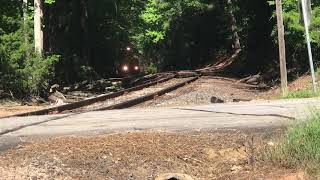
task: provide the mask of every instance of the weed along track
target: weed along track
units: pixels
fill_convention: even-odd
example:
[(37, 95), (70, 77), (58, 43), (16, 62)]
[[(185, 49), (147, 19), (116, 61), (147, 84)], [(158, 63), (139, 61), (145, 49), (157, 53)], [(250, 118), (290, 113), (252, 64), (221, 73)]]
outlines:
[(76, 102), (63, 105), (25, 113), (17, 114), (9, 117), (17, 117), (37, 115), (42, 115), (55, 114), (68, 113), (72, 112), (79, 113), (90, 111), (106, 110), (127, 108), (153, 99), (158, 96), (160, 96), (177, 89), (187, 84), (197, 80), (199, 77), (179, 78), (175, 78), (175, 75), (170, 75), (141, 85), (130, 88), (113, 93), (106, 94)]

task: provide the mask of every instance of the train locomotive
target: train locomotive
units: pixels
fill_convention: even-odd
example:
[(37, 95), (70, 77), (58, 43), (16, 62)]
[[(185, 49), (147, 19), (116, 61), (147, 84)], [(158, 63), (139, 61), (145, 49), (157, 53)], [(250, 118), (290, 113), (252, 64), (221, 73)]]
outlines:
[(139, 61), (139, 58), (135, 55), (134, 51), (131, 47), (127, 47), (125, 50), (124, 57), (122, 61), (118, 67), (118, 74), (121, 76), (126, 76), (138, 74), (141, 72)]

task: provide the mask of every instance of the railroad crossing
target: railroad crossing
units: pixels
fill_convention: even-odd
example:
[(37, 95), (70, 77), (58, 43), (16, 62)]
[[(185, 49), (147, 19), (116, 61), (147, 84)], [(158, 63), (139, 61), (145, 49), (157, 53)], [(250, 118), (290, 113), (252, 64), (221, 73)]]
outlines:
[(301, 120), (309, 114), (313, 108), (320, 108), (320, 99), (303, 99), (301, 100), (286, 100), (264, 101), (204, 105), (179, 107), (157, 108), (138, 108), (118, 110), (88, 112), (82, 113), (50, 115), (42, 116), (16, 117), (1, 119), (0, 130), (0, 149), (3, 150), (34, 139), (67, 135), (96, 135), (102, 133), (108, 133), (147, 130), (176, 131), (185, 131), (190, 130), (199, 131), (227, 129), (267, 128), (288, 126)]

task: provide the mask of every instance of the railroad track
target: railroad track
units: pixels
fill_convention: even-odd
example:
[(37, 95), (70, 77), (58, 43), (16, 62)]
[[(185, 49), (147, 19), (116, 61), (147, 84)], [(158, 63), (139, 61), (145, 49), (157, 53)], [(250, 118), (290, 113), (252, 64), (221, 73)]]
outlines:
[(72, 103), (54, 107), (46, 108), (41, 110), (24, 113), (8, 116), (2, 118), (14, 117), (18, 117), (38, 115), (58, 114), (63, 113), (78, 113), (92, 111), (96, 111), (107, 110), (128, 108), (146, 101), (151, 100), (158, 96), (160, 96), (177, 89), (181, 87), (198, 79), (198, 77), (182, 78), (175, 78), (176, 75), (171, 74), (165, 77), (159, 78), (141, 85), (130, 88), (113, 93), (106, 94)]
[(158, 84), (153, 86), (148, 87), (138, 91), (134, 91), (115, 98), (109, 99), (105, 101), (98, 102), (91, 105), (72, 110), (66, 112), (78, 112), (95, 111), (104, 110), (121, 109), (131, 107), (133, 106), (155, 98), (162, 95), (174, 90), (187, 84), (197, 79), (198, 78), (174, 78), (167, 81)]

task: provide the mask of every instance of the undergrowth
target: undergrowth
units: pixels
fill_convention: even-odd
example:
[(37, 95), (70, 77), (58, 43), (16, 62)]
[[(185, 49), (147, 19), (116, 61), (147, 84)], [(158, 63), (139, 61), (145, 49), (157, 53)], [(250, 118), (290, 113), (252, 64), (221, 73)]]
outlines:
[(320, 112), (316, 112), (311, 115), (308, 120), (302, 123), (295, 125), (287, 130), (284, 139), (282, 139), (278, 145), (269, 149), (268, 149), (266, 157), (270, 160), (275, 164), (288, 168), (301, 169), (311, 175), (315, 177), (320, 177), (320, 116)]
[(281, 98), (286, 99), (302, 98), (320, 97), (320, 91), (319, 91), (315, 93), (314, 92), (313, 90), (300, 90), (298, 91), (288, 92), (288, 94), (283, 96), (281, 96)]

